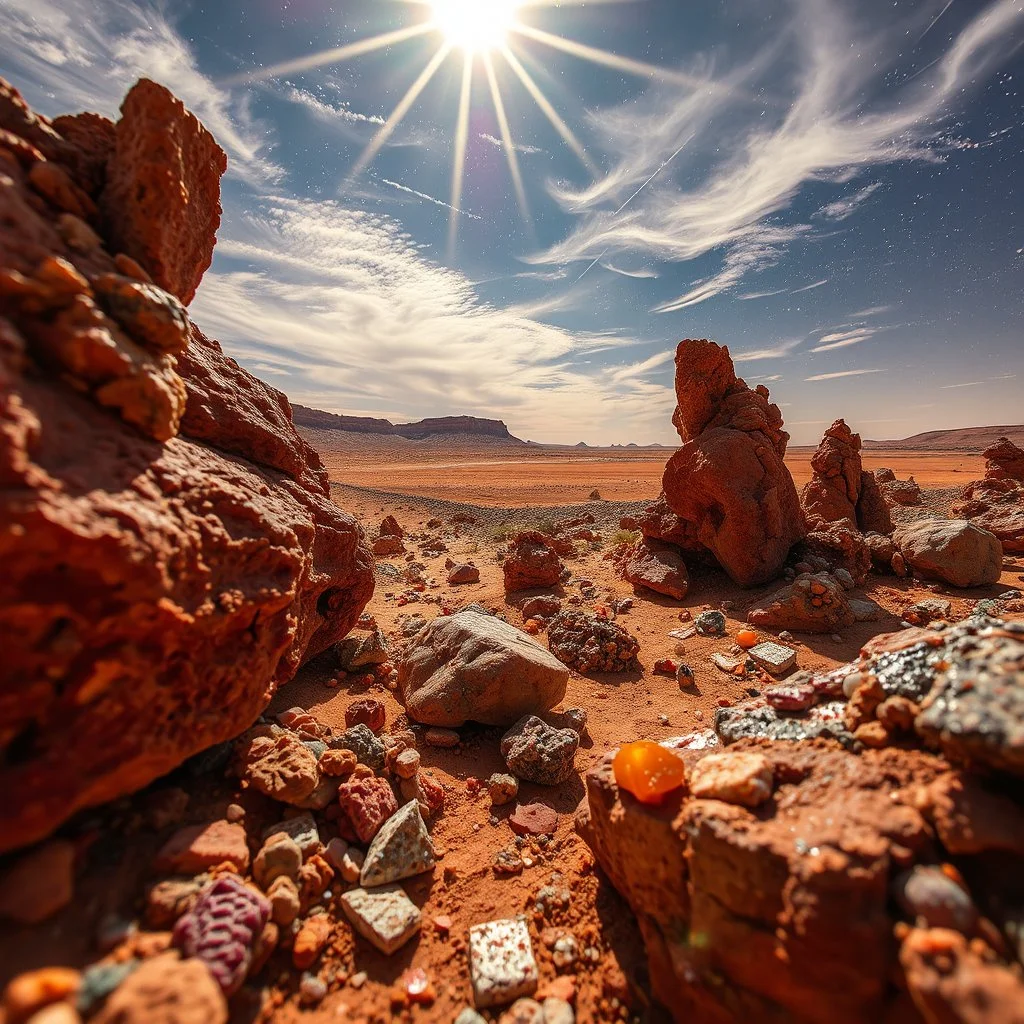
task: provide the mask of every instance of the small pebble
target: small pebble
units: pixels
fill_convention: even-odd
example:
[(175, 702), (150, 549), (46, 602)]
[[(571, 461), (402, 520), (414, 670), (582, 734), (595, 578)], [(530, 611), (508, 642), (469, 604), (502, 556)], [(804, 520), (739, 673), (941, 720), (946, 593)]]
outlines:
[(317, 1005), (324, 999), (327, 993), (327, 985), (325, 981), (316, 975), (305, 974), (300, 984), (300, 999), (304, 1005)]

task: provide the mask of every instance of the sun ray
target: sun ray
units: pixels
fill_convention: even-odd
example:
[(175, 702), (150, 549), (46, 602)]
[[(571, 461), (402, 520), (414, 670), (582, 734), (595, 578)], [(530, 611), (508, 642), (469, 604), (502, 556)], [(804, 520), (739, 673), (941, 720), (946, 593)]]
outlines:
[(652, 79), (685, 85), (695, 88), (709, 88), (711, 83), (696, 76), (620, 56), (614, 53), (580, 43), (517, 21), (512, 26), (513, 31), (577, 57), (621, 71)]
[(410, 26), (363, 40), (341, 47), (322, 51), (289, 61), (225, 78), (221, 84), (230, 85), (254, 83), (278, 76), (305, 71), (328, 64), (338, 63), (417, 37), (433, 30), (433, 23), (427, 22)]
[(526, 223), (532, 228), (532, 221), (519, 166), (514, 142), (501, 95), (491, 56), (485, 53), (483, 59), (502, 140), (508, 161), (509, 167), (521, 212)]
[(464, 56), (464, 62), (455, 143), (450, 206), (448, 249), (450, 259), (454, 257), (459, 218), (467, 144), (474, 59), (472, 54), (468, 52)]
[(591, 174), (595, 177), (599, 176), (599, 170), (571, 130), (509, 47), (505, 46), (500, 50), (503, 56), (520, 79), (541, 110)]
[(448, 56), (452, 48), (450, 44), (444, 44), (437, 51), (388, 118), (386, 122), (376, 134), (361, 156), (350, 174), (354, 178), (361, 174), (370, 164), (407, 114), (409, 110), (440, 66)]

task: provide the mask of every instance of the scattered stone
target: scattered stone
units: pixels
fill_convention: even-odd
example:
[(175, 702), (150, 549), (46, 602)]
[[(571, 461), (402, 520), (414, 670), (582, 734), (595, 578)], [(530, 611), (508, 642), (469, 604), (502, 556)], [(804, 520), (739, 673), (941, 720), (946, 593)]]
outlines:
[(394, 764), (395, 775), (403, 779), (411, 779), (415, 777), (419, 771), (421, 762), (421, 755), (415, 748), (406, 748), (399, 753), (395, 759)]
[(384, 746), (382, 742), (365, 724), (360, 723), (349, 728), (330, 741), (331, 748), (337, 750), (352, 750), (356, 755), (359, 763), (366, 765), (376, 772), (382, 771), (384, 767)]
[(506, 733), (501, 742), (501, 752), (510, 771), (519, 778), (544, 785), (559, 785), (571, 777), (574, 771), (574, 757), (580, 741), (579, 735), (571, 729), (556, 729), (535, 716), (527, 716), (519, 721)]
[(848, 746), (853, 740), (842, 719), (846, 704), (840, 701), (821, 702), (801, 715), (781, 713), (766, 703), (759, 701), (715, 709), (715, 731), (725, 745), (749, 738), (762, 738), (774, 740), (800, 741), (822, 737), (835, 739)]
[(560, 580), (562, 568), (558, 555), (545, 536), (535, 531), (519, 533), (510, 539), (507, 546), (507, 555), (503, 564), (504, 583), (506, 593), (529, 588), (556, 586)]
[(364, 698), (354, 702), (346, 709), (345, 716), (346, 727), (351, 728), (360, 724), (365, 725), (373, 734), (379, 734), (384, 727), (386, 720), (385, 708), (382, 702), (373, 698)]
[(817, 700), (817, 690), (811, 681), (795, 680), (788, 683), (778, 684), (769, 687), (762, 692), (767, 703), (777, 710), (787, 712), (798, 712), (806, 710), (812, 706)]
[(350, 672), (375, 666), (381, 665), (390, 660), (390, 654), (385, 636), (378, 627), (362, 637), (350, 636), (337, 646), (336, 654), (340, 668), (345, 671)]
[(691, 666), (685, 663), (680, 663), (676, 671), (676, 678), (678, 686), (682, 689), (689, 689), (695, 687), (695, 673)]
[(7, 1024), (19, 1024), (50, 1004), (67, 1001), (74, 1002), (81, 984), (82, 976), (76, 969), (58, 967), (46, 967), (16, 976), (7, 985), (3, 992), (3, 1007)]
[(0, 877), (0, 917), (7, 918), (20, 924), (36, 924), (52, 916), (69, 904), (74, 896), (73, 874), (75, 855), (74, 847), (68, 840), (52, 840), (21, 856)]
[(356, 767), (358, 759), (354, 751), (343, 749), (336, 750), (328, 749), (321, 756), (318, 761), (318, 767), (322, 774), (334, 778), (350, 775)]
[(551, 651), (560, 661), (581, 673), (594, 672), (622, 672), (633, 666), (639, 650), (639, 641), (619, 625), (578, 611), (564, 611), (555, 618), (549, 628), (548, 638)]
[(492, 868), (496, 877), (503, 877), (521, 875), (525, 867), (520, 849), (513, 846), (500, 851), (493, 857)]
[(573, 1009), (569, 1002), (560, 998), (548, 997), (543, 1000), (543, 1010), (544, 1024), (575, 1024), (575, 1015)]
[(267, 896), (271, 905), (271, 919), (277, 924), (283, 927), (290, 926), (300, 913), (300, 896), (295, 881), (286, 875), (280, 875), (267, 889)]
[(188, 957), (196, 957), (205, 964), (224, 993), (229, 996), (238, 990), (244, 981), (252, 960), (253, 947), (269, 918), (271, 906), (266, 898), (233, 875), (223, 875), (204, 889), (193, 907), (176, 922), (171, 942)]
[(193, 907), (203, 887), (203, 882), (190, 878), (163, 880), (152, 885), (147, 893), (145, 919), (148, 926), (154, 929), (170, 929), (180, 917)]
[(378, 532), (379, 536), (389, 536), (402, 538), (406, 535), (397, 520), (393, 515), (388, 515), (381, 523)]
[(556, 615), (561, 611), (562, 603), (559, 598), (549, 595), (541, 595), (529, 599), (522, 605), (521, 610), (524, 619), (537, 618), (546, 620)]
[(500, 806), (511, 802), (517, 798), (519, 787), (518, 780), (512, 775), (500, 773), (496, 773), (491, 775), (487, 782), (487, 787), (492, 806)]
[(1002, 570), (1002, 545), (996, 536), (966, 520), (923, 519), (914, 522), (896, 532), (894, 539), (905, 561), (920, 576), (927, 579), (939, 579), (958, 587), (971, 587), (998, 583)]
[(261, 793), (279, 802), (293, 804), (310, 796), (320, 782), (316, 756), (306, 747), (298, 735), (275, 727), (270, 728), (257, 726), (242, 736), (236, 743), (235, 747), (240, 776)]
[(473, 1009), (467, 1007), (461, 1011), (455, 1020), (454, 1024), (487, 1024), (486, 1020)]
[(343, 784), (339, 787), (339, 804), (361, 842), (368, 843), (374, 838), (386, 820), (392, 816), (397, 809), (397, 803), (390, 785), (384, 778), (359, 778)]
[(518, 835), (554, 835), (557, 829), (558, 815), (554, 809), (546, 805), (536, 802), (525, 805), (521, 804), (517, 806), (513, 814), (508, 819), (512, 831)]
[(452, 729), (438, 727), (434, 727), (426, 730), (424, 737), (425, 742), (430, 746), (448, 749), (452, 749), (459, 746), (461, 739), (459, 733)]
[(333, 926), (330, 917), (324, 913), (306, 918), (296, 936), (292, 952), (292, 963), (298, 970), (306, 970), (314, 964), (326, 947), (330, 939)]
[(300, 1000), (303, 1005), (310, 1006), (317, 1006), (326, 997), (328, 990), (327, 983), (319, 977), (307, 973), (301, 980), (299, 990)]
[(298, 846), (305, 860), (319, 852), (322, 848), (318, 827), (312, 813), (305, 812), (285, 819), (265, 828), (263, 834), (264, 841), (275, 833), (283, 833), (291, 838)]
[(443, 786), (431, 775), (425, 772), (420, 772), (410, 779), (400, 779), (400, 792), (404, 801), (414, 801), (418, 803), (421, 813), (425, 819), (431, 819), (444, 809), (445, 793)]
[(940, 867), (917, 865), (896, 878), (893, 883), (893, 895), (907, 916), (920, 927), (950, 928), (970, 936), (974, 933), (978, 920), (979, 914), (968, 893)]
[(430, 726), (457, 727), (468, 721), (507, 726), (525, 714), (547, 710), (563, 698), (569, 671), (544, 648), (521, 631), (495, 617), (466, 609), (458, 614), (435, 619), (408, 648), (399, 666), (400, 696), (411, 718)]
[(280, 877), (284, 876), (293, 881), (298, 877), (299, 870), (303, 863), (303, 852), (291, 836), (283, 832), (275, 832), (267, 838), (253, 862), (253, 878), (264, 891), (268, 891), (272, 883)]
[(358, 888), (343, 894), (341, 900), (344, 911), (355, 930), (379, 950), (388, 956), (392, 954), (419, 932), (421, 925), (421, 913), (399, 885), (389, 885), (373, 890)]
[(560, 729), (570, 729), (582, 737), (586, 733), (588, 720), (588, 716), (586, 710), (580, 707), (571, 707), (561, 712), (550, 712), (544, 717), (548, 724)]
[(545, 1024), (545, 1019), (543, 1007), (533, 999), (518, 999), (517, 1001), (498, 1018), (498, 1024)]
[(817, 633), (832, 633), (839, 627), (848, 626), (855, 621), (846, 593), (838, 582), (828, 573), (807, 573), (797, 576), (793, 583), (770, 597), (766, 606), (748, 611), (747, 620), (752, 625)]
[(401, 537), (382, 536), (373, 541), (372, 548), (373, 554), (379, 557), (390, 557), (404, 554), (406, 549)]
[(726, 618), (721, 612), (714, 610), (708, 610), (699, 614), (694, 621), (694, 629), (699, 635), (709, 637), (724, 636), (726, 632)]
[(97, 1024), (200, 1024), (227, 1024), (228, 1009), (224, 993), (201, 958), (179, 959), (175, 953), (166, 953), (143, 962), (111, 993), (104, 1006), (92, 1020)]
[(449, 571), (448, 576), (448, 581), (449, 585), (462, 585), (479, 583), (480, 579), (480, 570), (474, 565), (467, 563), (455, 564)]
[(688, 590), (688, 574), (686, 565), (678, 548), (668, 543), (654, 539), (643, 539), (630, 550), (623, 563), (623, 573), (626, 579), (636, 587), (644, 588), (677, 600), (683, 600)]
[(783, 675), (795, 666), (797, 653), (795, 649), (768, 641), (757, 644), (748, 650), (748, 656), (759, 666), (774, 675)]
[(365, 888), (384, 885), (432, 870), (436, 863), (435, 854), (417, 802), (413, 800), (397, 810), (382, 826), (368, 849), (360, 878), (360, 884)]
[(538, 985), (538, 972), (526, 923), (522, 919), (495, 921), (471, 927), (469, 943), (470, 973), (476, 1007), (482, 1009), (506, 1003), (518, 998), (533, 995)]
[(773, 787), (773, 772), (771, 764), (764, 756), (755, 753), (737, 752), (733, 753), (710, 754), (695, 763), (689, 774), (690, 791), (696, 798), (713, 799), (753, 808), (765, 802), (771, 795)]

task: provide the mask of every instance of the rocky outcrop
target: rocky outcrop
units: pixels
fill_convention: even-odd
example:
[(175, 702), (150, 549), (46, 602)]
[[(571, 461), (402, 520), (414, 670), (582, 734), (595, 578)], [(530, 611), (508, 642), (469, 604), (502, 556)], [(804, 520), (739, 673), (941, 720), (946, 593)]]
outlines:
[(967, 484), (953, 508), (953, 513), (970, 520), (977, 526), (998, 536), (1005, 553), (1024, 553), (1024, 451), (1005, 437), (1000, 439), (985, 450), (986, 470), (984, 479)]
[(928, 579), (938, 579), (962, 588), (992, 584), (999, 581), (1002, 569), (1002, 546), (995, 535), (965, 520), (921, 519), (897, 532), (893, 538), (908, 566), (917, 574)]
[(767, 389), (760, 385), (752, 391), (736, 375), (727, 349), (709, 341), (684, 340), (677, 348), (675, 384), (678, 404), (672, 420), (684, 443), (666, 466), (663, 484), (667, 504), (675, 514), (694, 528), (696, 540), (711, 553), (734, 580), (744, 586), (765, 582), (778, 574), (792, 547), (806, 532), (794, 482), (783, 461), (788, 440), (778, 407), (770, 403)]
[(548, 711), (564, 697), (569, 673), (565, 666), (529, 636), (494, 616), (467, 609), (456, 615), (437, 618), (414, 637), (399, 665), (399, 694), (411, 719), (431, 726), (454, 727), (473, 721), (483, 724), (509, 726), (524, 716)]
[(952, 513), (970, 521), (976, 526), (993, 534), (998, 538), (1005, 553), (1024, 553), (1024, 486), (1010, 479), (986, 479), (968, 484), (952, 507)]
[(59, 120), (67, 135), (29, 111), (11, 87), (0, 91), (0, 226), (0, 562), (0, 750), (0, 784), (7, 795), (0, 830), (0, 851), (40, 838), (78, 809), (134, 791), (202, 749), (242, 732), (301, 663), (346, 635), (372, 593), (372, 563), (357, 523), (331, 502), (319, 458), (294, 432), (286, 398), (244, 372), (189, 321), (179, 298), (188, 299), (209, 259), (218, 211), (217, 177), (224, 158), (207, 132), (165, 89), (143, 81), (129, 94), (118, 126), (87, 115)]
[(983, 454), (986, 460), (985, 478), (991, 480), (1011, 480), (1024, 484), (1024, 450), (1005, 437), (1001, 437), (993, 444), (986, 448)]
[[(742, 743), (728, 750), (761, 754), (770, 765), (774, 792), (757, 810), (721, 799), (698, 799), (682, 788), (655, 805), (643, 804), (617, 786), (609, 757), (586, 775), (587, 802), (576, 823), (601, 866), (636, 915), (647, 949), (653, 992), (678, 1021), (728, 1022), (738, 1020), (857, 1023), (882, 1016), (900, 998), (891, 978), (898, 968), (888, 887), (893, 865), (927, 855), (930, 839), (928, 824), (906, 797), (905, 788), (932, 780), (941, 770), (937, 761), (915, 752), (885, 751), (856, 756), (820, 740), (802, 743)], [(708, 751), (680, 751), (689, 775)]]
[[(152, 81), (142, 80), (130, 91), (124, 102), (114, 135), (114, 145), (107, 164), (106, 184), (99, 201), (111, 248), (126, 253), (147, 270), (153, 281), (188, 305), (210, 263), (221, 217), (220, 179), (227, 167), (227, 158), (212, 136), (174, 95)], [(188, 183), (186, 188), (174, 189), (174, 182)]]

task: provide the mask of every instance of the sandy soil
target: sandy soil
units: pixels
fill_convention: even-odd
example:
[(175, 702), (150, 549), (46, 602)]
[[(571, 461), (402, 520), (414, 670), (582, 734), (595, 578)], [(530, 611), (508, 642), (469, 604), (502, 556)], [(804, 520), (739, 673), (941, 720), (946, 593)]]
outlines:
[[(269, 991), (263, 1006), (254, 986), (237, 998), (233, 1021), (414, 1021), (448, 1023), (471, 1001), (466, 946), (468, 927), (479, 922), (526, 913), (544, 987), (558, 976), (545, 943), (550, 927), (570, 931), (579, 942), (580, 960), (567, 973), (575, 980), (578, 1021), (664, 1020), (647, 1002), (646, 968), (640, 936), (627, 907), (594, 867), (592, 856), (573, 830), (573, 814), (583, 795), (582, 775), (611, 748), (640, 737), (658, 740), (712, 726), (716, 707), (744, 699), (751, 684), (720, 673), (708, 660), (714, 651), (728, 651), (749, 607), (757, 604), (779, 584), (742, 591), (720, 573), (694, 573), (684, 602), (632, 591), (606, 558), (620, 517), (643, 506), (608, 500), (580, 504), (595, 485), (606, 498), (648, 499), (656, 496), (667, 450), (584, 461), (577, 455), (538, 453), (526, 458), (497, 457), (493, 448), (488, 459), (478, 449), (386, 466), (380, 452), (326, 453), (336, 502), (363, 522), (372, 535), (383, 516), (394, 514), (408, 534), (408, 556), (378, 560), (376, 592), (369, 608), (397, 656), (403, 620), (414, 613), (432, 619), (441, 609), (477, 602), (522, 626), (522, 615), (503, 592), (500, 550), (504, 530), (591, 511), (605, 540), (565, 562), (573, 576), (561, 592), (565, 599), (580, 595), (581, 580), (594, 581), (600, 602), (633, 595), (635, 607), (618, 618), (642, 643), (638, 669), (620, 675), (571, 676), (565, 706), (582, 706), (589, 714), (589, 735), (576, 757), (580, 777), (553, 789), (523, 783), (519, 801), (542, 800), (561, 815), (554, 843), (524, 851), (530, 863), (519, 877), (496, 877), (491, 861), (515, 839), (506, 820), (514, 805), (492, 811), (486, 796), (473, 796), (468, 783), (502, 769), (498, 729), (466, 727), (459, 749), (443, 750), (420, 744), (424, 767), (445, 786), (446, 808), (431, 830), (442, 857), (435, 875), (416, 878), (405, 886), (424, 914), (423, 933), (392, 957), (381, 956), (343, 924), (317, 971), (332, 987), (317, 1010), (303, 1010), (297, 995), (299, 976), (281, 952), (261, 977)], [(57, 962), (80, 966), (95, 961), (97, 925), (106, 915), (137, 918), (155, 850), (166, 836), (145, 824), (152, 791), (86, 815), (72, 826), (87, 853), (73, 906), (44, 926), (0, 932), (0, 984), (21, 970)], [(871, 577), (863, 591), (887, 610), (883, 621), (852, 626), (839, 637), (799, 635), (799, 668), (830, 666), (850, 660), (871, 636), (898, 628), (902, 608), (937, 593), (953, 601), (953, 618), (965, 617), (980, 598), (993, 597), (1024, 581), (1024, 558), (1008, 558), (999, 585), (966, 592), (887, 577)], [(368, 693), (384, 701), (390, 729), (407, 726), (402, 707), (382, 682), (355, 676), (336, 688), (329, 656), (308, 666), (274, 698), (274, 712), (299, 704), (333, 727), (344, 727), (345, 708)], [(221, 815), (229, 802), (241, 802), (256, 829), (277, 819), (281, 809), (236, 787), (238, 782), (178, 773), (168, 781), (192, 793), (186, 823)], [(978, 473), (978, 461), (964, 456), (903, 457), (871, 455), (868, 465), (891, 465), (901, 477), (912, 472), (922, 484), (947, 488)], [(399, 1009), (392, 1006), (392, 985), (409, 965), (425, 970), (438, 994), (431, 1006)], [(667, 633), (709, 606), (727, 612), (728, 636), (677, 642)], [(696, 690), (682, 692), (674, 679), (652, 674), (654, 660), (667, 657), (687, 661), (696, 672)], [(534, 910), (537, 892), (550, 883), (571, 891), (571, 905), (546, 919)], [(482, 573), (479, 584), (450, 588), (446, 583), (445, 558), (474, 561)], [(412, 558), (424, 567), (427, 586), (414, 602), (402, 605), (397, 597), (408, 589), (400, 575)], [(441, 534), (448, 552), (424, 554), (420, 539)], [(809, 453), (796, 452), (791, 464), (798, 480), (805, 477)], [(434, 927), (439, 914), (452, 918), (450, 935)], [(932, 495), (938, 509), (947, 499), (940, 490)], [(328, 912), (343, 921), (340, 907), (332, 903)], [(359, 988), (346, 980), (366, 972)], [(434, 517), (443, 527), (426, 528)]]
[[(513, 445), (467, 439), (421, 442), (329, 432), (304, 432), (318, 446), (333, 481), (347, 485), (491, 506), (556, 505), (586, 502), (594, 489), (609, 501), (653, 501), (659, 494), (665, 464), (672, 449), (584, 449)], [(962, 453), (920, 453), (873, 451), (864, 455), (865, 469), (889, 467), (902, 479), (912, 475), (923, 488), (958, 487), (983, 475), (984, 461), (982, 456)], [(792, 448), (786, 461), (799, 487), (811, 478), (810, 460), (814, 449)]]

